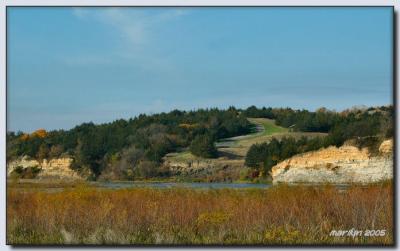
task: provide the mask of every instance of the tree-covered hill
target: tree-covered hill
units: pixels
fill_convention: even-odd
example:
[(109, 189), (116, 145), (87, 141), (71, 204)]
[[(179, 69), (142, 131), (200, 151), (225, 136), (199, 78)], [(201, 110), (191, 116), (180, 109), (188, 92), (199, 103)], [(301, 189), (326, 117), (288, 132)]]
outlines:
[(250, 133), (251, 125), (241, 113), (233, 107), (226, 110), (212, 109), (201, 109), (194, 111), (183, 111), (175, 110), (168, 113), (163, 113), (152, 115), (141, 115), (129, 120), (120, 119), (110, 123), (96, 125), (92, 123), (84, 123), (70, 130), (58, 130), (47, 132), (43, 130), (39, 130), (31, 134), (8, 132), (7, 137), (7, 161), (25, 155), (41, 160), (47, 158), (55, 158), (66, 155), (73, 157), (74, 161), (73, 167), (77, 169), (89, 168), (94, 173), (94, 178), (100, 175), (106, 169), (116, 169), (115, 172), (124, 172), (120, 175), (128, 175), (130, 170), (141, 176), (158, 175), (161, 159), (166, 153), (175, 151), (179, 148), (190, 146), (194, 139), (204, 137), (213, 142), (221, 138), (235, 136)]
[(358, 145), (374, 147), (382, 138), (393, 137), (393, 119), (394, 111), (392, 106), (373, 108), (362, 110), (357, 109), (344, 111), (339, 113), (325, 109), (319, 109), (315, 112), (285, 108), (259, 108), (252, 106), (246, 109), (237, 109), (231, 106), (228, 110), (215, 109), (201, 109), (193, 111), (184, 111), (174, 110), (170, 112), (151, 115), (141, 115), (128, 120), (120, 119), (113, 122), (104, 124), (84, 123), (69, 130), (61, 130), (47, 131), (40, 129), (30, 134), (19, 132), (7, 132), (7, 162), (25, 155), (40, 160), (68, 156), (73, 158), (73, 168), (79, 171), (91, 170), (93, 180), (102, 175), (109, 174), (116, 179), (132, 179), (138, 177), (144, 178), (168, 176), (168, 170), (162, 169), (162, 158), (168, 153), (174, 152), (184, 148), (188, 149), (195, 155), (206, 158), (214, 158), (219, 156), (214, 144), (219, 139), (252, 133), (253, 125), (248, 121), (247, 117), (274, 119), (277, 125), (296, 131), (312, 132), (327, 132), (328, 136), (323, 138), (309, 139), (305, 138), (298, 141), (290, 138), (252, 146), (246, 155), (246, 165), (254, 168), (263, 169), (265, 174), (271, 166), (284, 159), (301, 152), (313, 150), (330, 145), (335, 145), (339, 146), (349, 139), (355, 139)]
[(304, 137), (298, 140), (291, 137), (285, 137), (280, 140), (274, 138), (269, 142), (252, 145), (246, 155), (245, 164), (249, 167), (268, 173), (272, 167), (281, 161), (300, 153), (317, 150), (321, 148), (333, 145), (338, 147), (350, 140), (358, 147), (368, 147), (370, 152), (373, 154), (378, 152), (378, 147), (383, 140), (393, 137), (394, 132), (393, 121), (394, 111), (392, 106), (385, 107), (385, 106), (375, 108), (346, 110), (340, 113), (329, 111), (325, 109), (320, 109), (315, 112), (311, 112), (304, 110), (281, 109), (263, 108), (259, 109), (253, 106), (244, 111), (245, 116), (264, 117), (274, 119), (277, 124), (286, 127), (292, 127), (294, 130), (307, 132), (311, 131), (324, 132), (329, 134), (325, 137), (319, 137), (311, 139)]

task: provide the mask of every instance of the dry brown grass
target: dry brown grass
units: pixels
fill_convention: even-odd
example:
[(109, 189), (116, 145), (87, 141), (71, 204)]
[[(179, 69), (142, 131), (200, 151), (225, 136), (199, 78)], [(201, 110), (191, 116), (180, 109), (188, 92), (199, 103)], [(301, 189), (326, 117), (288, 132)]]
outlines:
[[(393, 244), (393, 227), (392, 184), (381, 184), (364, 187), (352, 187), (344, 192), (339, 192), (336, 187), (277, 186), (267, 190), (232, 190), (153, 189), (100, 190), (82, 185), (59, 192), (51, 193), (40, 191), (23, 191), (10, 188), (7, 195), (7, 243), (12, 244), (193, 244), (361, 244)], [(348, 230), (352, 228), (360, 230), (373, 229), (386, 229), (387, 233), (384, 237), (329, 237), (330, 230)]]

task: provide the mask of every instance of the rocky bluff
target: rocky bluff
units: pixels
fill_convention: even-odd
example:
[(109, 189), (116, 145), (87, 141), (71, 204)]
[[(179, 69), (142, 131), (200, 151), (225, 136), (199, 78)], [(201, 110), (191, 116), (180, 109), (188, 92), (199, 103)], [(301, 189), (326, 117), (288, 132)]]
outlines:
[(393, 140), (387, 140), (380, 144), (378, 155), (372, 155), (366, 148), (360, 149), (354, 146), (348, 145), (344, 145), (338, 148), (333, 146), (323, 149), (317, 151), (309, 152), (297, 155), (283, 161), (272, 167), (271, 174), (274, 183), (331, 183), (369, 183), (392, 179), (393, 177)]
[(71, 164), (73, 159), (68, 157), (52, 159), (50, 160), (44, 159), (41, 163), (37, 160), (25, 156), (13, 161), (12, 161), (7, 164), (7, 176), (10, 176), (14, 170), (18, 167), (24, 169), (37, 167), (40, 170), (36, 178), (41, 179), (49, 178), (64, 179), (71, 179), (76, 180), (83, 179), (78, 173), (71, 169)]

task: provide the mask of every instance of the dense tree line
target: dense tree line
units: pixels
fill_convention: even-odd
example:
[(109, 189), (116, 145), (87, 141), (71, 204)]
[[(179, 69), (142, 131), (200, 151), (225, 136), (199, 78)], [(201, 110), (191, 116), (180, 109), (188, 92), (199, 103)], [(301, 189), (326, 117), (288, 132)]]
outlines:
[[(248, 117), (267, 118), (274, 119), (276, 124), (284, 127), (291, 128), (296, 131), (311, 132), (328, 132), (338, 125), (346, 123), (346, 121), (352, 123), (357, 116), (365, 116), (377, 113), (378, 117), (383, 114), (387, 114), (391, 115), (394, 113), (393, 106), (384, 106), (376, 108), (372, 107), (368, 109), (354, 109), (346, 110), (340, 113), (323, 108), (321, 108), (313, 112), (305, 110), (297, 110), (289, 108), (259, 108), (252, 106), (243, 111), (243, 114)], [(369, 123), (369, 121), (365, 121), (362, 123)]]
[(322, 147), (326, 146), (326, 142), (322, 137), (318, 137), (311, 139), (307, 139), (305, 136), (298, 140), (292, 137), (285, 137), (280, 140), (273, 138), (269, 143), (256, 144), (252, 145), (246, 155), (245, 164), (249, 167), (255, 168), (259, 170), (263, 170), (267, 175), (271, 168), (271, 167), (284, 160), (293, 156), (293, 155), (309, 151), (316, 150)]
[(201, 109), (193, 111), (184, 111), (174, 110), (170, 112), (151, 115), (143, 114), (128, 120), (121, 119), (110, 123), (96, 125), (92, 123), (84, 123), (69, 130), (56, 130), (48, 132), (44, 130), (38, 130), (30, 134), (19, 132), (7, 132), (7, 161), (25, 155), (40, 160), (65, 156), (70, 156), (74, 159), (73, 168), (80, 172), (91, 171), (93, 178), (106, 177), (113, 179), (126, 178), (164, 176), (168, 175), (168, 170), (163, 170), (161, 163), (164, 155), (186, 147), (194, 154), (201, 157), (216, 158), (218, 154), (214, 144), (218, 139), (246, 134), (252, 131), (252, 125), (248, 122), (247, 117), (261, 117), (275, 119), (277, 124), (286, 127), (290, 127), (298, 131), (306, 131), (327, 132), (329, 136), (311, 139), (303, 138), (296, 140), (292, 138), (285, 138), (281, 141), (273, 140), (269, 143), (251, 146), (246, 157), (246, 165), (258, 169), (264, 169), (265, 173), (276, 163), (297, 153), (314, 150), (331, 145), (341, 146), (346, 140), (353, 139), (360, 148), (366, 146), (374, 150), (384, 138), (393, 137), (393, 122), (394, 110), (392, 106), (375, 108), (349, 110), (338, 113), (321, 108), (314, 112), (303, 110), (295, 110), (288, 108), (259, 108), (252, 106), (244, 110), (239, 110), (233, 107), (226, 110), (214, 109)]
[[(267, 143), (252, 145), (246, 155), (245, 164), (250, 167), (265, 171), (265, 174), (269, 172), (271, 168), (279, 162), (296, 154), (314, 150), (333, 145), (340, 147), (345, 141), (352, 140), (355, 145), (361, 148), (367, 146), (372, 154), (377, 153), (379, 145), (384, 139), (392, 137), (394, 132), (393, 125), (393, 120), (394, 112), (393, 107), (381, 107), (377, 109), (372, 108), (365, 110), (360, 110), (346, 111), (342, 113), (331, 114), (331, 112), (321, 110), (314, 113), (301, 111), (293, 112), (293, 110), (280, 110), (274, 114), (276, 119), (279, 117), (293, 120), (288, 124), (293, 123), (298, 124), (303, 123), (309, 119), (318, 118), (325, 118), (316, 120), (325, 122), (319, 125), (325, 125), (328, 133), (326, 137), (307, 138), (303, 137), (297, 140), (292, 137), (284, 138), (279, 141), (275, 138)], [(325, 112), (327, 115), (320, 115)], [(262, 111), (265, 109), (258, 109)]]
[(47, 158), (54, 158), (62, 156), (72, 156), (74, 160), (73, 167), (79, 170), (90, 169), (96, 178), (105, 170), (111, 170), (124, 176), (142, 176), (147, 177), (151, 176), (164, 175), (163, 170), (158, 170), (163, 156), (167, 153), (175, 151), (179, 148), (190, 147), (193, 153), (200, 156), (216, 157), (216, 150), (213, 144), (217, 139), (245, 134), (250, 132), (251, 126), (246, 117), (233, 107), (226, 110), (214, 109), (201, 109), (194, 111), (183, 111), (175, 110), (168, 113), (163, 113), (152, 115), (140, 115), (134, 118), (127, 120), (120, 119), (113, 122), (97, 125), (90, 123), (84, 123), (70, 130), (58, 130), (47, 132), (43, 130), (39, 130), (31, 134), (8, 132), (7, 137), (7, 156), (8, 160), (24, 155), (41, 160)]
[(252, 106), (244, 111), (244, 114), (249, 117), (261, 117), (265, 118), (274, 119), (277, 125), (293, 128), (294, 130), (308, 132), (328, 132), (337, 121), (340, 120), (340, 116), (338, 113), (330, 111), (324, 108), (319, 109), (315, 112), (311, 112), (306, 110), (296, 110), (289, 108), (283, 108), (275, 109), (262, 107), (264, 108), (259, 109), (254, 106)]

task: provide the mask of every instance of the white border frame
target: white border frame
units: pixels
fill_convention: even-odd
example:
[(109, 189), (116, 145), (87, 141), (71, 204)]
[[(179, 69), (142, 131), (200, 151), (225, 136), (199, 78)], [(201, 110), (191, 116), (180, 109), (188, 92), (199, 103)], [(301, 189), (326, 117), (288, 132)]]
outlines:
[[(5, 151), (6, 143), (6, 44), (6, 6), (110, 6), (114, 5), (121, 6), (177, 6), (181, 5), (188, 6), (283, 6), (393, 6), (397, 15), (396, 26), (396, 33), (398, 38), (400, 32), (400, 28), (398, 23), (400, 6), (400, 1), (392, 0), (300, 0), (199, 0), (0, 0), (0, 78), (0, 130), (1, 134), (0, 139), (0, 177), (1, 181), (0, 190), (0, 199), (1, 203), (0, 210), (0, 246), (1, 250), (16, 250), (21, 249), (5, 245), (6, 237), (6, 208), (5, 204), (6, 200), (6, 193), (5, 189), (6, 175), (5, 169), (6, 165)], [(395, 39), (395, 44), (396, 51), (394, 56), (398, 59), (398, 39)], [(396, 194), (398, 197), (398, 169), (396, 172)], [(399, 215), (395, 215), (397, 235), (399, 233), (398, 224)], [(120, 250), (143, 249), (136, 247), (117, 248)], [(399, 199), (397, 196), (395, 208), (399, 210)], [(29, 248), (31, 250), (43, 250), (43, 247)], [(397, 60), (395, 72), (399, 71), (399, 63)], [(81, 248), (73, 248), (63, 247), (67, 250), (76, 250)], [(399, 94), (399, 88), (395, 88), (396, 94), (396, 98)], [(87, 250), (96, 250), (96, 247), (88, 247)], [(395, 83), (398, 84), (398, 74), (395, 74), (396, 79)], [(399, 160), (399, 155), (396, 148), (396, 159)], [(56, 247), (51, 247), (46, 250), (56, 250)], [(279, 250), (283, 248), (271, 248), (274, 250)], [(397, 102), (397, 111), (399, 108), (399, 102)], [(394, 142), (399, 142), (397, 136)], [(397, 117), (396, 125), (400, 122)], [(189, 248), (193, 250), (199, 248)], [(396, 241), (399, 242), (398, 236)], [(113, 247), (105, 247), (108, 249)], [(322, 247), (319, 249), (327, 249)]]

